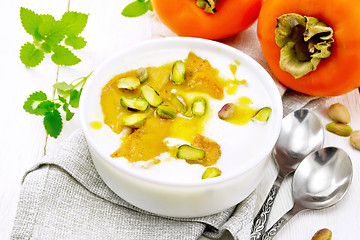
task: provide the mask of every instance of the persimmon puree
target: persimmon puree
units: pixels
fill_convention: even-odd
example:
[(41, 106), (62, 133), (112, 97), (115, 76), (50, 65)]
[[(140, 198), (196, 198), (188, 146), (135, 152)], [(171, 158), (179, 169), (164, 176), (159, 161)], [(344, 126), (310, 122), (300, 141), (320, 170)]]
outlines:
[(222, 99), (224, 96), (224, 92), (223, 87), (224, 81), (218, 77), (219, 73), (217, 69), (212, 68), (209, 62), (196, 56), (195, 54), (190, 52), (189, 57), (185, 60), (186, 68), (186, 84), (188, 88), (194, 91), (204, 92), (209, 94), (212, 97), (216, 99)]
[(111, 155), (113, 157), (124, 157), (132, 162), (144, 160), (148, 160), (153, 159), (158, 156), (162, 153), (168, 151), (168, 148), (164, 142), (165, 138), (169, 137), (169, 134), (173, 120), (161, 119), (152, 115), (146, 120), (144, 125), (140, 128), (131, 133), (124, 141), (121, 146), (116, 152)]
[(187, 160), (187, 163), (192, 164), (200, 164), (204, 166), (210, 166), (216, 163), (216, 161), (220, 158), (221, 154), (221, 150), (219, 145), (214, 141), (201, 135), (196, 135), (193, 140), (193, 146), (197, 147), (204, 150), (206, 153), (205, 157), (201, 160), (197, 161), (189, 160)]
[[(193, 143), (194, 137), (202, 135), (207, 116), (199, 117), (194, 116), (190, 117), (186, 117), (182, 114), (178, 113), (175, 118), (169, 119), (163, 119), (156, 115), (154, 107), (150, 107), (144, 112), (148, 115), (143, 125), (137, 129), (132, 129), (131, 133), (125, 138), (119, 149), (110, 156), (115, 157), (124, 157), (131, 162), (151, 160), (157, 157), (162, 153), (170, 151), (164, 140), (167, 138), (177, 138)], [(192, 96), (197, 94), (209, 99), (210, 98), (221, 100), (224, 96), (224, 80), (220, 78), (218, 70), (213, 68), (207, 60), (201, 58), (190, 52), (185, 62), (186, 66), (185, 82), (181, 84), (175, 84), (170, 80), (170, 76), (172, 69), (172, 63), (163, 65), (158, 67), (147, 67), (146, 69), (149, 75), (149, 79), (141, 85), (149, 85), (160, 95), (163, 100), (163, 104), (169, 105), (173, 105), (170, 99), (172, 93), (180, 93), (187, 101), (188, 109), (192, 99), (188, 98), (188, 93)], [(130, 91), (120, 90), (117, 86), (117, 81), (122, 78), (127, 77), (136, 77), (136, 70), (132, 70), (115, 76), (104, 86), (101, 96), (101, 104), (104, 116), (104, 123), (110, 127), (116, 133), (121, 133), (125, 127), (123, 124), (123, 118), (134, 113), (121, 106), (120, 101), (120, 97), (140, 97), (141, 93), (140, 88)], [(207, 160), (199, 163), (208, 166), (211, 162), (213, 165), (220, 156), (218, 153), (217, 159), (213, 157), (211, 161)], [(220, 150), (220, 146), (216, 144), (207, 144), (208, 151), (213, 146)]]

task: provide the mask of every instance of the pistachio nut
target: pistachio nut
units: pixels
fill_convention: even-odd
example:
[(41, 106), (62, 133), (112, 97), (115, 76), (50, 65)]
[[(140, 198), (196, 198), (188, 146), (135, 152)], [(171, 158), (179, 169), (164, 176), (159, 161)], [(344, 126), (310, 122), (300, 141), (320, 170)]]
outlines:
[(333, 122), (326, 125), (326, 131), (327, 129), (330, 133), (331, 132), (340, 136), (344, 136), (345, 137), (350, 136), (351, 132), (352, 132), (352, 128), (349, 126), (345, 124), (337, 122)]
[(137, 72), (137, 77), (139, 80), (141, 84), (145, 82), (149, 79), (149, 75), (146, 68), (139, 68), (138, 70), (137, 68), (136, 74)]
[(176, 154), (177, 158), (181, 159), (192, 160), (196, 161), (197, 160), (201, 160), (205, 157), (206, 153), (204, 150), (199, 148), (184, 144), (179, 147)]
[(176, 116), (176, 112), (174, 108), (172, 106), (166, 105), (159, 105), (161, 106), (157, 107), (156, 112), (159, 117), (165, 119), (170, 119), (175, 117)]
[(348, 124), (350, 121), (350, 114), (348, 110), (343, 104), (339, 103), (334, 103), (336, 104), (333, 104), (329, 107), (328, 112), (329, 117), (335, 122), (339, 122), (344, 124)]
[(119, 89), (124, 90), (133, 90), (137, 89), (140, 85), (140, 80), (138, 78), (134, 77), (126, 77), (122, 78), (117, 81), (117, 85)]
[(140, 128), (144, 123), (146, 119), (147, 115), (143, 113), (137, 113), (135, 114), (134, 114), (124, 117), (123, 122), (124, 125), (131, 128)]
[(322, 229), (316, 232), (314, 236), (313, 236), (311, 240), (330, 240), (332, 236), (332, 232), (329, 229), (325, 228), (323, 229)]
[(205, 179), (217, 177), (221, 175), (221, 171), (218, 168), (214, 167), (210, 167), (206, 169), (202, 176), (202, 179)]
[(223, 120), (230, 118), (233, 114), (235, 110), (235, 104), (231, 103), (228, 103), (224, 105), (218, 113), (218, 117)]
[(170, 101), (172, 102), (179, 112), (184, 113), (187, 111), (187, 105), (185, 99), (181, 96), (177, 94), (173, 93), (170, 96)]
[(353, 147), (359, 150), (360, 150), (360, 130), (356, 130), (356, 131), (351, 132), (350, 137), (350, 142)]
[(255, 113), (255, 114), (253, 118), (259, 121), (263, 122), (267, 122), (269, 118), (272, 111), (273, 110), (269, 107), (265, 107), (260, 109)]
[(191, 107), (192, 113), (194, 115), (200, 117), (204, 116), (206, 112), (207, 108), (207, 101), (203, 98), (199, 97), (194, 100)]

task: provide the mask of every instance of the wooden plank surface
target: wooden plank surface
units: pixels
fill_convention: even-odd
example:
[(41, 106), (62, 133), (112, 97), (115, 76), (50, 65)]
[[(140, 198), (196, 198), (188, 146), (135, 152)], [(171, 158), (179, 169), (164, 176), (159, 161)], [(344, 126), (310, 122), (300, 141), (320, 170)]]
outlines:
[[(60, 143), (75, 129), (79, 128), (78, 116), (64, 125), (64, 130), (57, 140), (47, 136), (43, 128), (41, 118), (27, 114), (21, 107), (30, 93), (41, 90), (52, 96), (53, 92), (52, 85), (57, 81), (64, 81), (68, 82), (79, 77), (87, 75), (102, 62), (116, 52), (135, 44), (152, 38), (176, 36), (160, 23), (152, 12), (140, 18), (125, 18), (121, 16), (121, 10), (132, 0), (106, 0), (102, 1), (92, 0), (62, 0), (56, 1), (32, 0), (30, 1), (1, 1), (0, 6), (1, 38), (0, 79), (2, 83), (2, 89), (0, 105), (2, 111), (0, 121), (0, 221), (0, 239), (8, 239), (11, 232), (21, 185), (22, 175), (47, 152), (51, 152), (54, 147)], [(46, 13), (54, 15), (58, 20), (67, 9), (90, 14), (87, 26), (82, 34), (88, 42), (85, 48), (75, 52), (83, 61), (74, 67), (57, 67), (48, 57), (37, 67), (29, 69), (20, 62), (19, 55), (20, 48), (25, 42), (33, 40), (24, 30), (20, 23), (19, 13), (21, 5), (39, 13)], [(338, 205), (325, 210), (304, 212), (295, 217), (283, 228), (275, 239), (292, 239), (297, 240), (310, 239), (314, 232), (320, 228), (327, 227), (333, 230), (334, 239), (357, 239), (355, 232), (360, 226), (358, 218), (360, 214), (360, 209), (358, 205), (360, 197), (360, 152), (351, 147), (347, 138), (343, 138), (326, 132), (325, 141), (326, 147), (331, 145), (340, 147), (347, 151), (352, 159), (355, 172), (352, 185), (348, 194)], [(350, 111), (352, 118), (350, 125), (355, 129), (360, 129), (360, 97), (358, 89), (345, 95), (332, 98), (324, 105), (317, 108), (316, 112), (321, 118), (324, 125), (330, 121), (326, 114), (326, 110), (329, 105), (336, 102), (340, 102), (347, 106)], [(278, 195), (270, 221), (272, 223), (291, 207), (290, 177), (285, 182)], [(232, 46), (243, 50), (246, 44), (253, 46), (247, 53), (266, 68), (266, 63), (262, 57), (257, 54), (262, 51), (256, 43), (243, 42), (244, 35), (256, 33), (253, 27), (244, 34), (221, 41)], [(268, 171), (258, 189), (258, 207), (261, 205), (276, 175), (275, 166), (271, 164)]]

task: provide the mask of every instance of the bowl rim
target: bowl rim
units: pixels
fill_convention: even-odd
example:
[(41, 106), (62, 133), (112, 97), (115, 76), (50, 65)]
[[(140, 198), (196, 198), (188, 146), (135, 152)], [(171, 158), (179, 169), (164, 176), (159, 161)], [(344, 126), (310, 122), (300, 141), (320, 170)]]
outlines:
[[(281, 127), (281, 122), (283, 114), (283, 107), (280, 93), (273, 79), (267, 71), (256, 61), (251, 57), (240, 50), (233, 47), (217, 41), (193, 37), (168, 37), (164, 38), (160, 38), (147, 40), (135, 44), (117, 52), (108, 58), (96, 68), (95, 68), (84, 87), (80, 101), (79, 107), (80, 123), (81, 128), (83, 131), (87, 142), (103, 160), (122, 173), (134, 178), (144, 181), (165, 186), (190, 187), (194, 187), (217, 184), (229, 181), (250, 171), (262, 162), (266, 158), (270, 155), (280, 133)], [(235, 55), (239, 55), (264, 75), (267, 76), (268, 85), (267, 91), (275, 94), (268, 94), (273, 99), (275, 108), (277, 108), (277, 118), (279, 118), (279, 123), (277, 123), (273, 129), (272, 139), (267, 142), (266, 146), (261, 147), (262, 153), (257, 161), (253, 161), (247, 168), (237, 174), (233, 174), (228, 176), (224, 176), (220, 178), (212, 178), (193, 183), (194, 182), (167, 182), (138, 174), (135, 172), (130, 172), (118, 166), (101, 150), (95, 142), (94, 138), (90, 132), (90, 126), (85, 114), (86, 110), (85, 103), (93, 81), (95, 81), (98, 72), (100, 71), (120, 56), (133, 51), (138, 48), (142, 48), (151, 45), (161, 44), (162, 43), (173, 43), (171, 44), (182, 43), (201, 44), (208, 47), (216, 47)]]

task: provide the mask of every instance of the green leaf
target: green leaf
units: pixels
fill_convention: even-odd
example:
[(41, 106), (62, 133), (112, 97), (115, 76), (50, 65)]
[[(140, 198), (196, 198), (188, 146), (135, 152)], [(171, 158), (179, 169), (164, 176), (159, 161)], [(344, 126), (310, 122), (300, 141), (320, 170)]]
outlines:
[(57, 45), (58, 44), (64, 39), (65, 35), (65, 25), (60, 21), (56, 21), (54, 17), (50, 15), (40, 15), (41, 22), (40, 22), (38, 31), (48, 45), (53, 46)]
[(61, 107), (61, 104), (57, 103), (54, 103), (54, 109), (57, 109)]
[[(68, 107), (70, 105), (67, 104), (65, 105), (64, 106), (64, 110), (66, 113), (66, 121), (70, 121), (73, 117), (75, 114), (76, 113), (71, 112)], [(66, 105), (66, 109), (65, 107)]]
[(59, 95), (59, 99), (62, 103), (66, 103), (67, 102), (65, 98), (60, 96)]
[(146, 4), (147, 2), (147, 6), (149, 11), (153, 11), (152, 4), (151, 6), (151, 1), (147, 1)]
[(80, 62), (81, 60), (70, 51), (70, 50), (63, 46), (59, 45), (53, 47), (53, 51), (54, 53), (51, 57), (51, 58), (54, 63), (58, 65), (71, 66), (76, 64)]
[(70, 84), (68, 84), (64, 82), (57, 82), (59, 83), (55, 83), (53, 86), (59, 93), (63, 95), (69, 92), (74, 89), (74, 86)]
[(84, 29), (87, 23), (88, 17), (88, 15), (83, 13), (69, 11), (64, 13), (61, 19), (62, 23), (66, 26), (65, 33), (67, 35), (77, 35), (81, 33)]
[(68, 103), (64, 103), (63, 108), (64, 112), (65, 110), (66, 116), (66, 121), (70, 121), (73, 117), (75, 114), (76, 113), (71, 112), (69, 108), (69, 104)]
[(36, 115), (44, 115), (48, 112), (52, 111), (60, 107), (59, 106), (59, 105), (49, 100), (47, 100), (38, 104), (35, 110), (37, 112)]
[(71, 46), (75, 49), (80, 49), (84, 47), (85, 47), (86, 43), (87, 43), (83, 37), (79, 36), (74, 36), (72, 35), (65, 38), (65, 44), (69, 46)]
[(41, 112), (38, 112), (37, 108), (40, 103), (44, 101), (47, 101), (47, 96), (44, 92), (40, 91), (38, 91), (33, 93), (28, 97), (23, 106), (23, 109), (27, 112), (31, 114), (39, 115), (43, 115), (42, 114)]
[(40, 19), (39, 25), (38, 26), (38, 30), (40, 35), (44, 36), (49, 33), (52, 29), (53, 27), (52, 25), (56, 23), (56, 22), (55, 18), (51, 15), (47, 14), (40, 14), (42, 15), (38, 15)]
[(57, 138), (59, 135), (62, 129), (63, 125), (62, 119), (59, 111), (57, 110), (53, 110), (53, 111), (45, 113), (45, 118), (44, 116), (43, 124), (47, 133), (52, 137)]
[(44, 58), (44, 53), (42, 50), (35, 48), (37, 47), (33, 44), (28, 42), (21, 47), (20, 52), (20, 58), (23, 64), (28, 67), (34, 67), (41, 63), (41, 62)]
[(65, 98), (61, 97), (59, 97), (59, 99), (63, 104), (64, 102), (63, 109), (65, 111), (66, 115), (66, 121), (70, 121), (73, 117), (76, 114), (72, 112), (71, 112), (69, 108), (69, 104), (67, 102)]
[(51, 51), (51, 46), (45, 42), (41, 43), (41, 46), (40, 46), (42, 50), (46, 53), (50, 53)]
[(22, 25), (27, 33), (35, 37), (38, 37), (38, 28), (41, 21), (40, 16), (31, 10), (21, 7), (20, 10), (20, 17)]
[(70, 92), (70, 97), (69, 104), (74, 108), (78, 108), (79, 104), (80, 97), (81, 95), (82, 89), (79, 90), (81, 91), (79, 91), (75, 89), (74, 90)]
[(148, 10), (152, 11), (152, 9), (150, 1), (141, 1), (137, 0), (129, 4), (125, 7), (121, 13), (123, 16), (128, 17), (137, 17), (145, 14)]

